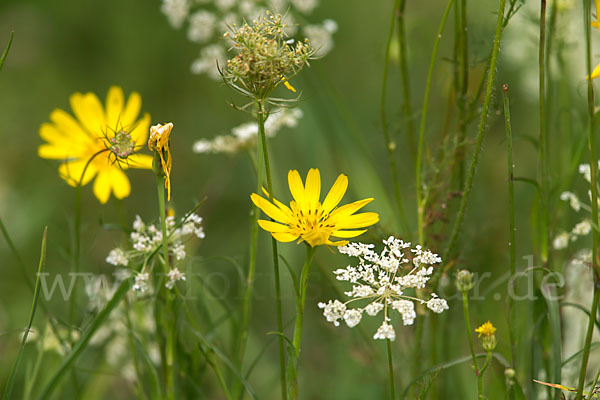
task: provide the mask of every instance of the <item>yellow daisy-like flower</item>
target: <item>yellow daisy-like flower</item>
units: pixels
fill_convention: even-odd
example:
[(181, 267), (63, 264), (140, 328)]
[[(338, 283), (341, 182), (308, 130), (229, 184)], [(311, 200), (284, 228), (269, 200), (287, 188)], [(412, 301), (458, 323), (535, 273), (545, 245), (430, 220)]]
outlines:
[(158, 124), (150, 128), (150, 137), (148, 141), (148, 146), (150, 150), (155, 151), (159, 154), (161, 162), (162, 170), (165, 176), (165, 187), (168, 192), (168, 200), (170, 201), (171, 186), (170, 181), (170, 176), (172, 165), (172, 159), (169, 146), (170, 142), (170, 134), (174, 124), (170, 122), (165, 124)]
[[(321, 181), (319, 169), (309, 169), (305, 186), (297, 170), (289, 170), (288, 179), (289, 187), (294, 200), (290, 202), (290, 208), (274, 199), (274, 204), (257, 194), (250, 195), (253, 203), (276, 222), (261, 220), (257, 221), (262, 228), (271, 233), (274, 238), (281, 242), (290, 242), (299, 238), (298, 243), (305, 241), (312, 247), (324, 244), (335, 246), (342, 246), (349, 242), (345, 240), (332, 242), (330, 236), (341, 238), (351, 238), (361, 235), (366, 229), (355, 230), (373, 225), (379, 221), (378, 213), (371, 212), (353, 214), (374, 199), (369, 198), (339, 207), (337, 206), (345, 194), (348, 184), (348, 178), (342, 173), (337, 179), (323, 202), (320, 202)], [(264, 193), (268, 197), (267, 191), (263, 188)]]
[(495, 334), (496, 329), (490, 321), (488, 321), (476, 329), (475, 328), (475, 332), (479, 334), (478, 337), (484, 336), (489, 337)]
[(152, 169), (152, 156), (133, 153), (146, 142), (151, 115), (145, 113), (142, 118), (138, 119), (141, 107), (141, 96), (133, 91), (125, 104), (123, 90), (119, 87), (113, 86), (108, 90), (105, 108), (94, 93), (75, 93), (70, 98), (71, 108), (76, 118), (61, 109), (55, 109), (50, 115), (51, 122), (42, 124), (40, 128), (40, 135), (47, 143), (40, 145), (38, 149), (38, 155), (43, 158), (64, 161), (59, 167), (59, 175), (71, 186), (85, 185), (95, 177), (93, 189), (95, 195), (102, 204), (106, 203), (112, 192), (118, 200), (127, 197), (130, 193), (131, 188), (129, 180), (123, 171), (130, 167), (148, 169)]

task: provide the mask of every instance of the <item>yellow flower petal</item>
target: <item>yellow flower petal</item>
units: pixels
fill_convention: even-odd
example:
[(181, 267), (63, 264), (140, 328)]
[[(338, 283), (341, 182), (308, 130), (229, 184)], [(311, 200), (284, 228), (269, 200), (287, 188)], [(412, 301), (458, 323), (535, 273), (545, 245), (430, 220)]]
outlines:
[[(142, 100), (140, 95), (136, 92), (132, 92), (129, 97), (126, 105), (121, 115), (121, 120), (124, 127), (129, 128), (133, 126), (137, 119), (141, 109)], [(148, 127), (144, 131), (145, 136), (144, 141), (147, 139), (148, 131)], [(148, 116), (148, 126), (150, 123), (150, 118), (147, 113), (144, 117)]]
[(130, 133), (131, 136), (136, 145), (141, 147), (145, 145), (148, 139), (149, 130), (151, 122), (150, 114), (145, 113), (143, 117), (134, 125), (133, 124), (135, 121), (128, 125), (132, 129)]
[(80, 93), (76, 93), (72, 95), (70, 100), (73, 111), (83, 126), (92, 137), (103, 137), (106, 131), (106, 122), (103, 108), (97, 96), (91, 92), (84, 95)]
[(93, 189), (94, 194), (101, 204), (105, 204), (108, 200), (110, 196), (111, 190), (111, 176), (110, 169), (106, 168), (99, 172), (94, 182)]
[(127, 157), (126, 163), (121, 163), (122, 167), (127, 167), (143, 169), (152, 169), (153, 157), (149, 155), (145, 154), (141, 154), (137, 153), (138, 154), (133, 154)]
[(329, 214), (339, 203), (343, 197), (347, 189), (348, 185), (348, 180), (347, 175), (341, 174), (336, 180), (326, 197), (322, 205), (322, 209), (324, 214)]
[[(96, 174), (97, 170), (93, 162), (88, 163), (88, 160), (78, 160), (62, 163), (59, 167), (59, 175), (70, 185), (75, 187), (81, 182), (82, 186), (87, 184)], [(82, 176), (84, 172), (85, 167), (85, 176)]]
[(115, 166), (109, 169), (110, 179), (112, 190), (114, 194), (117, 199), (122, 199), (130, 195), (131, 188), (129, 180), (123, 171), (119, 168)]
[(315, 210), (319, 201), (320, 197), (321, 183), (320, 174), (318, 169), (314, 169), (310, 168), (308, 172), (305, 185), (305, 200), (307, 204), (308, 210)]
[(367, 230), (365, 229), (363, 230), (340, 230), (332, 232), (332, 236), (338, 237), (341, 238), (352, 238), (360, 235), (366, 232)]
[(124, 103), (124, 97), (123, 92), (121, 88), (116, 86), (112, 86), (109, 90), (106, 99), (106, 122), (108, 126), (109, 130), (116, 131), (114, 132), (121, 130), (122, 127), (126, 126), (121, 119)]
[(353, 215), (348, 216), (336, 223), (336, 227), (343, 229), (352, 229), (361, 228), (373, 225), (379, 221), (379, 217), (377, 213), (369, 212)]
[(298, 236), (288, 233), (272, 233), (272, 235), (277, 241), (282, 242), (290, 242), (296, 240)]
[(271, 218), (277, 221), (284, 223), (288, 220), (281, 210), (270, 202), (260, 196), (253, 193), (251, 196), (251, 201), (267, 215)]
[(594, 79), (600, 76), (600, 64), (596, 66), (592, 72), (591, 77), (591, 79)]
[(368, 198), (345, 205), (338, 208), (332, 211), (330, 215), (331, 219), (336, 221), (351, 215), (372, 201), (373, 201), (373, 198)]
[(305, 190), (300, 176), (297, 170), (291, 170), (288, 174), (288, 184), (292, 195), (297, 205), (301, 210), (305, 210)]
[[(288, 219), (290, 219), (293, 217), (293, 213), (291, 209), (284, 204), (277, 200), (278, 199), (273, 198), (273, 201), (276, 206), (280, 208), (281, 211), (285, 214)], [(270, 197), (269, 193), (264, 187), (262, 188), (264, 195), (268, 198)]]
[[(43, 151), (37, 153), (43, 158), (62, 159), (77, 157), (85, 154), (91, 143), (85, 144), (81, 141), (75, 141), (63, 131), (59, 130), (53, 124), (45, 123), (41, 125), (39, 134), (41, 138), (48, 142)], [(54, 150), (50, 149), (51, 146)]]
[(269, 232), (276, 233), (289, 233), (290, 228), (286, 225), (270, 221), (262, 220), (258, 220), (258, 223), (260, 227)]
[(75, 142), (90, 143), (90, 138), (80, 124), (69, 114), (63, 110), (59, 109), (54, 109), (50, 115), (50, 120), (55, 124), (56, 128), (62, 132), (64, 136), (68, 137)]

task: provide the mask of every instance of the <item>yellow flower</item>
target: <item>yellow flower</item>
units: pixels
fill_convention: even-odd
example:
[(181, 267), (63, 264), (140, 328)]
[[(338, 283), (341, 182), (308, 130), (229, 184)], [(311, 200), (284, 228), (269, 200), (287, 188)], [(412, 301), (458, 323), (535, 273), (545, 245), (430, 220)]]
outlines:
[(475, 328), (475, 332), (479, 334), (478, 337), (484, 336), (488, 337), (493, 336), (496, 330), (496, 328), (492, 325), (490, 321), (488, 321), (476, 329)]
[[(290, 242), (300, 238), (298, 243), (305, 241), (313, 247), (323, 244), (337, 246), (343, 246), (349, 242), (345, 240), (332, 242), (330, 236), (341, 238), (351, 238), (361, 235), (367, 229), (351, 230), (373, 225), (379, 221), (378, 213), (370, 212), (353, 214), (374, 199), (369, 198), (339, 207), (336, 207), (344, 195), (348, 185), (348, 178), (342, 173), (337, 179), (322, 204), (320, 201), (321, 182), (319, 169), (309, 169), (306, 180), (306, 185), (303, 185), (300, 175), (296, 170), (289, 171), (288, 180), (290, 191), (294, 199), (289, 207), (274, 199), (274, 204), (255, 193), (251, 195), (252, 202), (267, 215), (277, 222), (262, 220), (257, 221), (262, 228), (271, 233), (274, 238), (281, 242)], [(268, 197), (267, 191), (263, 188), (264, 193)]]
[[(169, 146), (170, 142), (170, 134), (174, 124), (170, 122), (165, 124), (158, 124), (150, 128), (150, 137), (148, 141), (148, 148), (157, 152), (160, 156), (162, 169), (165, 176), (165, 187), (168, 192), (168, 200), (170, 201), (171, 186), (170, 181), (170, 176), (172, 164), (172, 159)], [(165, 155), (167, 159), (165, 162)]]
[(42, 124), (40, 128), (40, 136), (47, 142), (39, 146), (38, 155), (43, 158), (64, 161), (59, 167), (59, 174), (71, 186), (85, 185), (95, 177), (93, 189), (95, 195), (102, 204), (106, 203), (112, 192), (117, 199), (126, 198), (130, 193), (130, 182), (123, 171), (129, 167), (151, 169), (152, 165), (152, 156), (132, 153), (145, 143), (150, 122), (150, 116), (146, 113), (138, 121), (141, 105), (141, 96), (133, 91), (125, 104), (122, 88), (114, 86), (108, 90), (105, 109), (94, 93), (75, 93), (70, 98), (70, 104), (76, 119), (62, 109), (55, 109), (50, 115), (51, 122)]
[(296, 90), (289, 82), (285, 77), (286, 76), (282, 76), (281, 78), (283, 82), (285, 87), (289, 90), (295, 93), (296, 93)]
[(595, 0), (596, 16), (596, 21), (592, 21), (591, 24), (591, 26), (597, 28), (599, 31), (600, 29), (600, 24), (598, 20), (598, 19), (600, 16), (600, 0)]

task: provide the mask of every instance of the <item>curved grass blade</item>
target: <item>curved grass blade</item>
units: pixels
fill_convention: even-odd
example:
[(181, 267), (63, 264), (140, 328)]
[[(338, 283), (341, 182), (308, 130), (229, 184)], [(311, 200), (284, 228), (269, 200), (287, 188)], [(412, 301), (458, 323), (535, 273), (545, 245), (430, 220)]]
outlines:
[[(24, 333), (18, 355), (12, 367), (2, 399), (5, 400), (10, 399), (14, 385), (14, 383), (25, 346), (35, 315), (39, 298), (40, 288), (40, 277), (45, 264), (46, 254), (47, 232), (47, 226), (44, 230), (41, 247), (41, 252), (33, 298), (32, 305), (27, 328)], [(6, 50), (2, 60), (2, 62), (6, 54)], [(11, 39), (12, 41), (12, 34)]]
[(120, 302), (130, 289), (132, 277), (122, 282), (110, 301), (106, 305), (102, 311), (95, 317), (72, 350), (66, 357), (63, 362), (43, 389), (38, 398), (40, 400), (48, 399), (55, 389), (64, 375), (69, 369), (71, 365), (86, 347), (93, 335), (109, 316), (112, 311), (118, 306)]
[(12, 31), (10, 35), (9, 41), (0, 59), (0, 71), (2, 68), (9, 51), (12, 44), (13, 39), (14, 35), (14, 31)]

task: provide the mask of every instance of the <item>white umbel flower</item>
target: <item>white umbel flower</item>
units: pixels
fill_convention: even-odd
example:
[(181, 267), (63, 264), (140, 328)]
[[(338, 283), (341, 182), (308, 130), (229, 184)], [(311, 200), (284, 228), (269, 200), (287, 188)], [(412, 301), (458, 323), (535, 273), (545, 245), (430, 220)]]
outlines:
[(187, 280), (185, 274), (181, 272), (178, 268), (173, 268), (168, 272), (167, 276), (168, 280), (165, 285), (166, 288), (170, 290), (174, 287), (177, 281), (183, 281)]
[(566, 192), (561, 193), (560, 198), (563, 201), (568, 201), (572, 209), (577, 212), (581, 210), (581, 204), (578, 197), (573, 193), (568, 191), (564, 191)]
[(115, 248), (109, 252), (109, 254), (106, 259), (106, 262), (113, 265), (118, 266), (127, 266), (129, 262), (127, 255), (123, 250), (119, 248)]
[[(412, 325), (416, 319), (415, 302), (426, 305), (433, 312), (440, 313), (449, 308), (447, 302), (433, 293), (428, 301), (407, 295), (415, 289), (424, 289), (433, 272), (433, 265), (443, 261), (437, 254), (417, 246), (413, 249), (410, 244), (392, 236), (383, 241), (384, 249), (379, 253), (375, 253), (373, 244), (351, 243), (339, 248), (339, 252), (359, 259), (357, 266), (351, 266), (333, 271), (337, 279), (351, 283), (353, 289), (344, 293), (352, 299), (344, 303), (338, 300), (331, 300), (327, 303), (319, 303), (319, 307), (324, 310), (323, 314), (329, 322), (339, 325), (338, 320), (342, 318), (349, 327), (355, 327), (361, 320), (363, 312), (370, 316), (376, 316), (383, 311), (383, 323), (374, 336), (375, 339), (395, 339), (395, 332), (391, 324), (393, 309), (400, 314), (404, 325)], [(355, 301), (368, 303), (360, 308), (348, 309), (348, 304)]]
[(557, 250), (563, 249), (567, 247), (569, 243), (569, 234), (566, 232), (562, 232), (554, 238), (553, 243), (553, 248)]
[(142, 272), (137, 274), (135, 278), (135, 282), (132, 288), (135, 291), (142, 293), (142, 294), (149, 290), (149, 273), (145, 272)]

